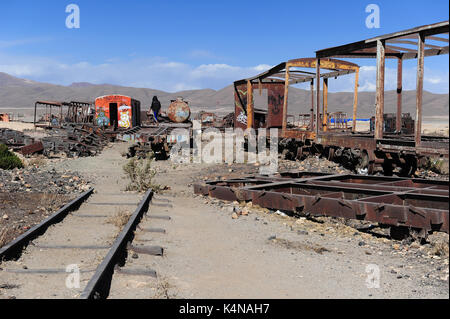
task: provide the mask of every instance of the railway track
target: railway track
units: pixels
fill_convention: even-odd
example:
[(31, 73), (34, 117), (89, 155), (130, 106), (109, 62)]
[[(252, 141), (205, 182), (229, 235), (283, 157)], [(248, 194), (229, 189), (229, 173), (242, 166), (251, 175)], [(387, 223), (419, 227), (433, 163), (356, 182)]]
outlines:
[[(166, 233), (164, 228), (147, 227), (146, 223), (153, 225), (155, 220), (170, 221), (170, 216), (149, 214), (151, 204), (157, 206), (170, 207), (169, 200), (162, 197), (155, 199), (163, 203), (151, 203), (154, 198), (154, 191), (148, 190), (141, 199), (138, 194), (110, 193), (96, 193), (92, 188), (66, 205), (42, 222), (0, 249), (0, 282), (9, 287), (8, 294), (18, 298), (63, 298), (106, 299), (113, 290), (113, 295), (121, 295), (122, 283), (130, 281), (131, 276), (149, 284), (141, 289), (148, 291), (149, 286), (156, 284), (157, 272), (141, 262), (141, 268), (133, 267), (133, 259), (145, 255), (149, 258), (162, 258), (164, 251), (163, 247), (154, 244), (150, 245), (145, 244)], [(134, 209), (127, 222), (120, 231), (109, 222), (119, 215), (114, 213), (126, 209)], [(145, 240), (135, 241), (136, 235), (147, 236)], [(111, 197), (116, 198), (115, 202), (104, 200)], [(116, 281), (115, 285), (111, 288), (112, 279)], [(133, 291), (128, 296), (133, 297)]]

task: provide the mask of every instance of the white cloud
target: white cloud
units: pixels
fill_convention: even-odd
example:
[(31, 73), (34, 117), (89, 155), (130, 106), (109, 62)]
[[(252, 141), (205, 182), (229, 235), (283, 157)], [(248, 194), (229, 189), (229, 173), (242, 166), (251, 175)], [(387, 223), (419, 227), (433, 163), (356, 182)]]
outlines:
[[(162, 57), (154, 57), (143, 59), (134, 57), (126, 60), (111, 58), (97, 65), (86, 61), (78, 61), (71, 64), (40, 57), (19, 57), (0, 54), (0, 71), (16, 76), (33, 80), (57, 84), (68, 85), (74, 82), (90, 82), (96, 84), (108, 83), (117, 85), (152, 88), (171, 92), (203, 88), (221, 89), (237, 80), (252, 76), (265, 71), (272, 66), (263, 64), (244, 67), (220, 63), (202, 64), (197, 66), (176, 61), (171, 61)], [(433, 92), (448, 93), (448, 70), (425, 69), (425, 89)], [(360, 68), (359, 85), (359, 91), (375, 91), (376, 66), (363, 66)], [(342, 91), (352, 91), (354, 86), (354, 75), (347, 75), (329, 81), (329, 88), (331, 92)], [(415, 69), (404, 67), (403, 86), (404, 90), (414, 90), (416, 85), (415, 74)], [(396, 68), (386, 68), (386, 90), (392, 90), (396, 88)]]
[[(448, 93), (449, 73), (445, 70), (440, 70), (425, 68), (424, 77), (424, 89), (428, 91), (439, 93)], [(359, 74), (359, 91), (376, 91), (376, 66), (361, 66)], [(339, 91), (353, 91), (355, 75), (351, 74), (342, 76), (335, 80), (333, 79), (329, 81), (329, 89), (334, 92)], [(403, 67), (403, 73), (402, 80), (403, 90), (416, 90), (416, 67)], [(385, 68), (385, 90), (395, 90), (397, 87), (397, 68)]]
[(253, 69), (259, 72), (263, 72), (271, 68), (272, 68), (272, 66), (265, 64), (262, 64), (255, 66)]
[(445, 79), (438, 77), (434, 77), (430, 78), (424, 78), (424, 81), (434, 84), (438, 84), (443, 82), (444, 80), (445, 82)]

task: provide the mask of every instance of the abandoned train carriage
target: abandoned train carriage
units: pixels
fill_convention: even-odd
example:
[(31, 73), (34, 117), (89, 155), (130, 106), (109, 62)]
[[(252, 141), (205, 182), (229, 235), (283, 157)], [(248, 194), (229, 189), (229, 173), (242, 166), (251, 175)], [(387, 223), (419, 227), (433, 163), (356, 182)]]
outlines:
[(110, 126), (116, 128), (129, 128), (139, 126), (141, 125), (141, 120), (140, 101), (134, 99), (128, 96), (115, 94), (116, 95), (107, 95), (99, 97), (95, 99), (95, 123), (99, 126)]

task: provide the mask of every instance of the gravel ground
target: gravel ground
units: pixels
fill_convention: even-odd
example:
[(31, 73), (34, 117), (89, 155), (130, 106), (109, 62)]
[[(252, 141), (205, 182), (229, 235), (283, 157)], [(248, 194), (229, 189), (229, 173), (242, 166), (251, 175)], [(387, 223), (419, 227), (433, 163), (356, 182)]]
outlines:
[[(191, 185), (201, 180), (240, 177), (257, 172), (259, 166), (242, 164), (224, 165), (197, 165), (193, 164), (179, 165), (167, 161), (154, 163), (158, 171), (157, 180), (172, 189), (166, 193), (174, 196), (174, 208), (166, 211), (175, 221), (166, 227), (169, 233), (166, 241), (168, 256), (158, 269), (172, 288), (172, 293), (178, 297), (202, 298), (227, 297), (251, 298), (256, 297), (285, 298), (448, 298), (449, 279), (448, 234), (436, 233), (430, 236), (427, 243), (423, 245), (413, 242), (391, 240), (387, 231), (374, 225), (365, 231), (360, 222), (325, 217), (310, 219), (293, 217), (237, 202), (232, 203), (194, 195)], [(302, 162), (280, 161), (280, 171), (286, 168), (334, 173), (349, 173), (335, 163), (322, 159), (310, 158)], [(376, 265), (380, 271), (381, 278), (380, 289), (368, 289), (365, 283), (368, 265)]]
[(73, 172), (58, 172), (47, 164), (47, 160), (34, 158), (26, 160), (27, 167), (23, 169), (4, 170), (0, 169), (0, 247), (9, 242), (33, 226), (39, 223), (79, 194), (90, 187), (86, 179), (81, 178), (79, 173)]
[[(133, 254), (126, 266), (151, 268), (158, 272), (157, 281), (144, 277), (124, 277), (113, 282), (114, 296), (124, 298), (282, 298), (449, 298), (448, 258), (448, 235), (440, 233), (430, 236), (429, 242), (423, 245), (413, 242), (390, 240), (383, 229), (374, 228), (369, 231), (358, 230), (361, 224), (330, 218), (319, 218), (311, 219), (291, 217), (272, 211), (237, 202), (232, 203), (194, 195), (192, 183), (204, 180), (243, 176), (256, 173), (259, 169), (258, 165), (236, 164), (175, 164), (170, 161), (156, 161), (151, 165), (158, 171), (154, 182), (169, 187), (161, 196), (168, 196), (172, 207), (168, 208), (155, 206), (150, 209), (155, 214), (166, 214), (172, 217), (170, 221), (151, 219), (146, 221), (146, 227), (163, 227), (167, 234), (148, 234), (137, 236), (141, 244), (162, 245), (165, 250), (165, 258)], [(78, 171), (81, 178), (94, 180), (98, 183), (123, 178), (122, 164), (104, 157), (105, 169), (99, 169), (101, 163), (89, 158), (53, 160), (47, 163), (47, 171), (63, 175)], [(295, 169), (336, 173), (348, 173), (342, 167), (322, 159), (310, 158), (302, 162), (280, 161), (280, 169)], [(369, 288), (366, 284), (371, 274), (368, 267), (377, 267), (380, 275), (379, 288)], [(114, 144), (107, 148), (107, 152), (120, 152), (126, 145)], [(151, 294), (161, 286), (165, 287), (163, 294)]]

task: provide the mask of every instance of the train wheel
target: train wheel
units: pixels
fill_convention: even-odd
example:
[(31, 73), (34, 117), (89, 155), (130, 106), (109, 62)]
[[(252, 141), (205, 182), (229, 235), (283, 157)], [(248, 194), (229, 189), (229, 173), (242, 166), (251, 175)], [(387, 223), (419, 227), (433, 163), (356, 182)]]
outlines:
[(299, 147), (298, 146), (297, 151), (296, 159), (301, 160), (303, 159), (303, 147)]
[(417, 168), (417, 159), (414, 157), (410, 157), (405, 159), (405, 165), (404, 163), (401, 167), (400, 174), (402, 176), (412, 176), (415, 172)]
[(372, 162), (369, 162), (368, 169), (368, 173), (369, 175), (373, 175), (375, 172), (375, 164), (372, 160)]
[(390, 161), (386, 161), (385, 159), (385, 161), (382, 165), (384, 175), (387, 176), (392, 176), (393, 174), (393, 169), (392, 162)]
[(328, 158), (326, 158), (330, 161), (332, 161), (334, 159), (334, 155), (335, 149), (331, 147), (330, 147), (328, 151)]

